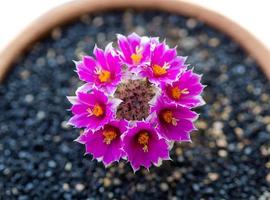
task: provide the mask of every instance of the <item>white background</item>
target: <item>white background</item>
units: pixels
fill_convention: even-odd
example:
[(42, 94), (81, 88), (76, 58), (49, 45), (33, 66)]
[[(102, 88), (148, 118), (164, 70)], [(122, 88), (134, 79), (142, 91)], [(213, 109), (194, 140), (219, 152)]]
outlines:
[[(270, 1), (266, 0), (250, 0), (246, 1), (242, 0), (189, 0), (190, 1), (202, 5), (211, 9), (217, 11), (230, 18), (237, 22), (251, 32), (266, 45), (270, 48), (270, 25), (269, 21), (270, 17)], [(28, 25), (39, 16), (43, 14), (49, 10), (62, 4), (71, 1), (69, 0), (0, 0), (0, 52), (13, 39)]]

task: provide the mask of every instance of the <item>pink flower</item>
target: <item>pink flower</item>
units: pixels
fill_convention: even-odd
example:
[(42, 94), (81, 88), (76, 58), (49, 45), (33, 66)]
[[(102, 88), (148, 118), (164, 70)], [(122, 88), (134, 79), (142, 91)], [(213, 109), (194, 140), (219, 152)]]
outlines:
[(177, 56), (176, 48), (170, 49), (169, 49), (167, 45), (163, 42), (163, 43), (156, 44), (152, 52), (151, 53), (151, 59), (150, 64), (144, 67), (140, 73), (143, 77), (148, 77), (149, 81), (157, 85), (161, 83), (167, 83), (169, 84), (175, 81), (178, 77), (186, 68), (185, 62), (185, 58), (183, 57)]
[(203, 105), (205, 103), (201, 96), (200, 95), (205, 87), (200, 83), (201, 77), (201, 76), (192, 72), (192, 70), (187, 70), (189, 71), (184, 72), (177, 81), (172, 83), (173, 84), (167, 84), (163, 83), (161, 86), (164, 96), (168, 101), (172, 101), (176, 103), (177, 104), (187, 107), (195, 107)]
[(128, 66), (128, 69), (135, 73), (139, 72), (141, 67), (145, 65), (150, 63), (151, 45), (157, 42), (157, 38), (140, 37), (135, 33), (133, 33), (126, 37), (120, 34), (117, 35), (118, 40), (118, 44), (121, 51), (119, 51), (121, 59), (124, 64)]
[(95, 158), (102, 161), (106, 167), (115, 161), (119, 161), (121, 157), (125, 155), (124, 151), (122, 149), (123, 143), (121, 137), (126, 131), (127, 130), (128, 122), (124, 120), (115, 120), (110, 122), (103, 127), (96, 131), (87, 130), (81, 135), (79, 137), (76, 141), (85, 145), (86, 150), (86, 154), (90, 153)]
[(84, 56), (82, 61), (77, 63), (76, 64), (77, 68), (77, 72), (79, 76), (80, 79), (89, 83), (90, 85), (95, 86), (99, 89), (103, 91), (107, 92), (110, 94), (114, 92), (116, 88), (116, 86), (120, 83), (122, 74), (121, 71), (121, 66), (120, 61), (114, 50), (111, 45), (110, 43), (106, 48), (105, 51), (102, 50), (97, 47), (94, 48), (94, 54), (96, 58), (96, 59), (90, 56)]
[(156, 122), (158, 125), (158, 130), (162, 137), (166, 138), (167, 140), (174, 141), (191, 141), (190, 136), (190, 132), (196, 129), (193, 122), (197, 119), (198, 115), (194, 112), (185, 107), (180, 106), (173, 103), (169, 103), (165, 101), (161, 98), (159, 98), (153, 107), (151, 107), (152, 118), (151, 121)]
[(184, 142), (191, 142), (190, 134), (195, 129), (194, 122), (199, 116), (190, 109), (204, 104), (201, 94), (204, 88), (200, 82), (202, 77), (191, 70), (187, 70), (185, 63), (186, 58), (177, 56), (176, 48), (169, 48), (165, 41), (160, 43), (158, 38), (141, 37), (134, 33), (126, 37), (122, 35), (118, 35), (118, 50), (113, 49), (111, 44), (107, 45), (104, 51), (96, 47), (94, 49), (94, 53), (95, 58), (88, 56), (84, 56), (82, 61), (76, 63), (77, 71), (80, 79), (86, 82), (76, 90), (76, 96), (68, 98), (72, 105), (71, 109), (73, 116), (68, 123), (78, 128), (84, 128), (84, 132), (76, 141), (85, 145), (86, 153), (91, 155), (106, 166), (123, 158), (128, 160), (135, 172), (142, 167), (149, 169), (152, 164), (158, 166), (162, 160), (169, 160), (169, 144), (177, 141)]
[(160, 138), (155, 128), (148, 122), (141, 121), (136, 123), (134, 127), (130, 128), (123, 138), (123, 144), (124, 144), (123, 148), (127, 155), (128, 160), (130, 163), (134, 171), (136, 171), (142, 166), (148, 169), (152, 164), (158, 165), (161, 159), (169, 160), (169, 149), (167, 142), (162, 138)]
[(114, 99), (113, 99), (109, 101), (108, 97), (102, 93), (102, 92), (95, 89), (88, 93), (78, 92), (77, 97), (73, 98), (74, 99), (70, 102), (73, 104), (71, 108), (71, 110), (74, 116), (69, 120), (69, 124), (70, 124), (78, 128), (88, 128), (92, 130), (94, 130), (98, 129), (103, 126), (107, 123), (112, 119), (113, 119), (115, 111), (117, 105), (115, 103)]

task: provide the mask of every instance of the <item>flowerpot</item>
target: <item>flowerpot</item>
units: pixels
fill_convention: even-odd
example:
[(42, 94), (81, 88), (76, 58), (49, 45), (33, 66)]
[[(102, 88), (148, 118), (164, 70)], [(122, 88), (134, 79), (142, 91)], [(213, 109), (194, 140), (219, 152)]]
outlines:
[[(266, 67), (270, 60), (269, 53), (265, 47), (242, 28), (217, 13), (186, 2), (175, 0), (126, 1), (121, 0), (110, 1), (106, 0), (94, 1), (75, 1), (55, 9), (39, 19), (17, 38), (0, 57), (2, 61), (0, 75), (3, 84), (0, 88), (1, 97), (0, 106), (2, 113), (0, 117), (0, 182), (1, 196), (5, 199), (13, 198), (24, 199), (87, 199), (182, 199), (187, 198), (202, 199), (228, 199), (269, 198), (268, 187), (270, 181), (269, 169), (270, 115), (269, 102), (270, 86), (266, 77), (270, 77), (270, 69)], [(65, 125), (71, 114), (67, 110), (70, 106), (65, 96), (73, 95), (77, 86), (81, 84), (73, 70), (75, 69), (72, 60), (78, 60), (84, 54), (91, 54), (95, 43), (102, 48), (111, 40), (116, 41), (116, 33), (128, 34), (135, 31), (141, 35), (159, 36), (173, 46), (178, 45), (179, 53), (188, 57), (187, 62), (193, 66), (195, 71), (203, 74), (202, 82), (207, 85), (204, 94), (206, 105), (196, 110), (201, 114), (196, 126), (199, 130), (192, 133), (192, 143), (176, 144), (171, 153), (172, 161), (166, 161), (159, 167), (153, 167), (148, 171), (142, 169), (134, 174), (129, 165), (124, 161), (114, 164), (106, 169), (89, 155), (83, 156), (84, 150), (82, 146), (74, 142), (80, 131)], [(12, 65), (14, 68), (7, 74)]]
[[(97, 1), (89, 0), (83, 1), (73, 1), (57, 8), (45, 14), (38, 19), (27, 28), (7, 47), (8, 51), (3, 51), (0, 55), (1, 60), (0, 73), (0, 81), (3, 81), (4, 78), (11, 65), (22, 52), (32, 43), (48, 33), (52, 28), (68, 22), (77, 18), (85, 13), (103, 11), (108, 10), (129, 8), (142, 9), (146, 9), (166, 11), (192, 17), (199, 19), (212, 26), (231, 37), (245, 49), (257, 62), (269, 79), (270, 77), (270, 70), (268, 66), (270, 54), (269, 50), (251, 34), (236, 23), (223, 16), (218, 13), (188, 2), (179, 0), (171, 0), (167, 1), (157, 0), (150, 0), (146, 1), (142, 0), (134, 1), (117, 0), (113, 2), (106, 0)], [(39, 25), (43, 23), (43, 27)]]

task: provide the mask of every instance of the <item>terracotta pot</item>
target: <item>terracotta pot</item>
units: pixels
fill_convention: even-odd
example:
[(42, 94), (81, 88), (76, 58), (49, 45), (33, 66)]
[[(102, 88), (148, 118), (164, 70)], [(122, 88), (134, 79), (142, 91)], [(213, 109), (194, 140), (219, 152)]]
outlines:
[(196, 18), (228, 35), (245, 49), (257, 62), (262, 69), (266, 76), (270, 79), (270, 69), (269, 65), (270, 61), (270, 51), (250, 33), (234, 22), (216, 12), (207, 9), (197, 5), (180, 0), (138, 0), (134, 1), (130, 0), (76, 0), (61, 6), (43, 15), (23, 31), (18, 37), (14, 39), (0, 55), (0, 82), (3, 82), (5, 76), (18, 56), (22, 54), (30, 45), (48, 33), (53, 28), (66, 23), (77, 18), (83, 14), (94, 12), (118, 9), (132, 8), (135, 9), (147, 9), (165, 11), (179, 14), (185, 16)]

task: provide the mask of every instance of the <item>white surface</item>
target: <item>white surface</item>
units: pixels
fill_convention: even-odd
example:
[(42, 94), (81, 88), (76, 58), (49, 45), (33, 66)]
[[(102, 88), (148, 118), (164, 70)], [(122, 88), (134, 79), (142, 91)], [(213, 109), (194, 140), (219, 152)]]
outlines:
[[(240, 0), (239, 1), (233, 0), (189, 0), (189, 1), (202, 5), (211, 9), (217, 11), (230, 18), (237, 22), (255, 35), (259, 39), (264, 43), (270, 48), (270, 26), (267, 24), (269, 23), (267, 19), (270, 19), (270, 2), (266, 0), (252, 0), (248, 1)], [(53, 8), (57, 6), (70, 1), (71, 0), (2, 0), (0, 3), (0, 51), (13, 39), (28, 25), (39, 16), (43, 14)]]

